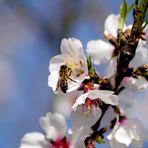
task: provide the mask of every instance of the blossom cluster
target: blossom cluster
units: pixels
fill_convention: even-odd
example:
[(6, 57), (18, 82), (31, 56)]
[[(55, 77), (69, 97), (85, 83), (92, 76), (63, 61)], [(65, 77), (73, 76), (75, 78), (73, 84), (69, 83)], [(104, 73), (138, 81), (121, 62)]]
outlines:
[[(144, 141), (148, 140), (148, 133), (140, 119), (128, 117), (127, 110), (133, 105), (137, 97), (130, 99), (126, 91), (133, 92), (138, 92), (144, 89), (148, 89), (148, 26), (145, 26), (139, 38), (133, 57), (131, 59), (130, 56), (131, 52), (127, 50), (123, 56), (120, 50), (124, 45), (118, 43), (119, 38), (118, 29), (120, 15), (110, 14), (105, 21), (105, 28), (104, 35), (107, 41), (99, 40), (92, 40), (87, 43), (87, 48), (85, 51), (81, 42), (75, 38), (62, 39), (61, 44), (61, 54), (58, 55), (52, 58), (49, 63), (49, 68), (50, 74), (48, 78), (48, 84), (56, 94), (75, 92), (80, 94), (79, 95), (71, 107), (72, 128), (68, 129), (63, 115), (56, 113), (49, 113), (44, 117), (40, 117), (40, 124), (44, 132), (44, 134), (36, 132), (27, 134), (22, 138), (20, 148), (85, 148), (83, 147), (94, 148), (96, 143), (101, 144), (109, 141), (111, 148), (124, 148), (132, 145), (135, 147), (142, 147)], [(123, 36), (128, 36), (132, 29), (132, 25), (128, 26), (124, 24), (123, 31)], [(100, 74), (94, 67), (104, 64), (104, 73)]]

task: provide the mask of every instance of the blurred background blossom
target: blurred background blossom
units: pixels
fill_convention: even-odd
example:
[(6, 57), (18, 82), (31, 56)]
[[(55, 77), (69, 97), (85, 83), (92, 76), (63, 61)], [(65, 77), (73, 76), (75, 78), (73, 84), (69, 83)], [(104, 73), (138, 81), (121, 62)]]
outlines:
[[(48, 70), (48, 64), (51, 57), (61, 52), (60, 51), (60, 43), (62, 38), (75, 37), (81, 40), (85, 50), (88, 41), (94, 39), (103, 38), (104, 22), (107, 16), (111, 13), (118, 14), (121, 0), (103, 0), (105, 1), (97, 0), (52, 0), (0, 0), (0, 148), (18, 148), (22, 137), (26, 132), (39, 131), (41, 130), (39, 126), (38, 119), (49, 111), (56, 111), (60, 112), (67, 107), (65, 112), (62, 113), (66, 115), (68, 121), (70, 107), (73, 102), (67, 101), (63, 102), (62, 100), (69, 100), (65, 96), (53, 95), (53, 93), (47, 84), (49, 71)], [(142, 115), (140, 117), (144, 122), (148, 130), (148, 118), (145, 118), (148, 111), (145, 106), (144, 108), (139, 96), (139, 102), (131, 112), (131, 116)], [(148, 104), (148, 93), (145, 92), (144, 104)], [(132, 19), (131, 14), (127, 19), (127, 23), (131, 23)], [(102, 145), (102, 147), (108, 147), (108, 145)], [(70, 95), (74, 98), (74, 94)], [(136, 111), (136, 114), (132, 111)], [(132, 0), (129, 1), (130, 4)]]

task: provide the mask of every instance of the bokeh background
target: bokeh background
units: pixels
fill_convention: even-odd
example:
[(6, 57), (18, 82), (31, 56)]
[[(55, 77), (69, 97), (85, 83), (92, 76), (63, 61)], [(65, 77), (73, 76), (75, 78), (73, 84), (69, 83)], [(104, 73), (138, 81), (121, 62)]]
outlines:
[[(85, 49), (88, 41), (94, 39), (103, 38), (104, 22), (107, 16), (112, 13), (118, 14), (121, 0), (48, 0), (0, 0), (0, 148), (19, 148), (20, 141), (25, 133), (35, 131), (41, 131), (38, 121), (39, 117), (43, 116), (49, 111), (54, 111), (54, 105), (53, 100), (55, 97), (47, 84), (49, 72), (48, 69), (50, 58), (60, 52), (60, 43), (62, 38), (75, 37), (81, 40)], [(144, 114), (148, 113), (148, 109), (141, 106), (141, 110), (136, 114)], [(131, 23), (132, 19), (131, 14), (127, 19), (127, 23)], [(144, 115), (143, 119), (146, 126), (148, 121)], [(144, 102), (148, 104), (148, 100)], [(145, 148), (148, 147), (145, 143)], [(131, 3), (132, 0), (127, 1)], [(103, 147), (110, 147), (104, 145)], [(140, 105), (139, 103), (136, 107)]]

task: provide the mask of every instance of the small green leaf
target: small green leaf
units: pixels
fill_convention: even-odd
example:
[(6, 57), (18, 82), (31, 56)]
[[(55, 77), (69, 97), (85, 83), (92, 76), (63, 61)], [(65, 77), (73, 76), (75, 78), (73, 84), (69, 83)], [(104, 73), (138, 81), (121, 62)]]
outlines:
[(127, 7), (127, 8), (126, 17), (132, 9), (134, 5), (134, 3), (131, 4), (131, 5)]
[(92, 66), (91, 61), (91, 57), (89, 56), (87, 56), (87, 61), (88, 69)]
[(95, 75), (95, 70), (93, 66), (92, 67), (91, 58), (89, 55), (87, 58), (87, 62), (89, 75), (90, 77), (94, 77)]
[(127, 7), (127, 5), (126, 0), (123, 0), (123, 1), (120, 8), (120, 17), (124, 19), (125, 19), (127, 10), (128, 5)]
[(123, 1), (120, 7), (120, 17), (119, 21), (118, 30), (122, 30), (123, 28), (126, 17), (129, 13), (133, 7), (134, 3), (133, 3), (129, 6), (127, 5), (126, 0), (123, 0)]
[(105, 142), (103, 138), (101, 136), (97, 136), (96, 141), (96, 142), (100, 144), (104, 144)]

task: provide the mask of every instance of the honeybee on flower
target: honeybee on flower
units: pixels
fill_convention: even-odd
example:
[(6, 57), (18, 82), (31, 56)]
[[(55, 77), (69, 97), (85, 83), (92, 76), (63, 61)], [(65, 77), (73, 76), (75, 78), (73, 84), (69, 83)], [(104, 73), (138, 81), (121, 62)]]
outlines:
[(77, 39), (73, 38), (66, 39), (64, 38), (61, 42), (61, 54), (54, 57), (50, 60), (49, 64), (49, 68), (50, 74), (48, 78), (48, 85), (52, 88), (54, 92), (59, 93), (60, 91), (60, 90), (65, 93), (68, 92), (70, 92), (77, 89), (88, 74), (87, 64), (86, 59), (81, 42)]
[(59, 77), (56, 90), (58, 90), (59, 87), (61, 87), (61, 89), (65, 94), (68, 88), (68, 79), (69, 79), (74, 82), (77, 82), (73, 80), (70, 78), (71, 72), (72, 74), (72, 69), (69, 67), (65, 65), (62, 65), (61, 68), (60, 66)]

